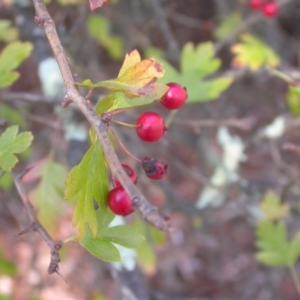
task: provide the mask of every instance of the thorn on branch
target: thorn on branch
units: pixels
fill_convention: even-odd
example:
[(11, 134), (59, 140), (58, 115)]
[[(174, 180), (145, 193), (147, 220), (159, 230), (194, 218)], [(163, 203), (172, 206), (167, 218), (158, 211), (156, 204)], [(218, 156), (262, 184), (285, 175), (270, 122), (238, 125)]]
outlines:
[(31, 222), (30, 226), (25, 229), (18, 234), (18, 236), (25, 234), (29, 232), (34, 231), (38, 232), (47, 244), (50, 249), (51, 255), (50, 263), (48, 269), (48, 274), (57, 273), (66, 283), (66, 281), (58, 271), (59, 267), (60, 258), (59, 251), (63, 244), (63, 241), (54, 241), (45, 229), (40, 223), (36, 217), (34, 209), (28, 198), (24, 187), (21, 181), (22, 176), (28, 171), (28, 169), (20, 174), (12, 174), (13, 176), (14, 182), (25, 209)]
[(66, 108), (72, 103), (72, 99), (69, 94), (67, 91), (64, 97), (64, 99), (61, 105), (62, 108)]
[(36, 231), (35, 226), (36, 222), (32, 222), (34, 223), (31, 223), (29, 227), (26, 228), (19, 233), (18, 232), (18, 236), (23, 235), (27, 233), (32, 231)]

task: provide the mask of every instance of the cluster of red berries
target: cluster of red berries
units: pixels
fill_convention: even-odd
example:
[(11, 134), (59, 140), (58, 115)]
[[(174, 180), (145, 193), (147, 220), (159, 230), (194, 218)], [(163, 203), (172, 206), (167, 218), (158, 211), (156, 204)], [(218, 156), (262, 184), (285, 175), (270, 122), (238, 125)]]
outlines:
[[(142, 140), (148, 142), (154, 142), (158, 140), (162, 137), (166, 130), (163, 118), (158, 113), (152, 112), (144, 112), (137, 120), (135, 126), (138, 137)], [(133, 207), (131, 199), (118, 180), (113, 179), (113, 184), (114, 188), (108, 193), (107, 199), (109, 208), (116, 214), (125, 216), (133, 212)], [(178, 109), (185, 104), (188, 96), (185, 88), (176, 83), (166, 84), (169, 88), (166, 94), (158, 101), (166, 108), (172, 110)], [(163, 179), (167, 171), (168, 165), (162, 162), (152, 158), (145, 157), (139, 161), (148, 178), (155, 180)], [(137, 180), (137, 174), (129, 165), (122, 164), (123, 168), (133, 183), (136, 184)]]
[(250, 5), (251, 9), (256, 10), (261, 10), (261, 11), (265, 17), (271, 18), (275, 17), (278, 13), (278, 7), (277, 3), (273, 0), (265, 0), (267, 1), (261, 0), (250, 0)]
[[(163, 118), (158, 114), (154, 112), (146, 112), (139, 117), (136, 122), (136, 132), (140, 139), (147, 142), (153, 142), (158, 140), (162, 137), (166, 130)], [(170, 88), (165, 95), (159, 101), (164, 107), (170, 110), (180, 109), (179, 108), (184, 105), (187, 99), (187, 95), (186, 88), (176, 83), (169, 83), (166, 85)]]

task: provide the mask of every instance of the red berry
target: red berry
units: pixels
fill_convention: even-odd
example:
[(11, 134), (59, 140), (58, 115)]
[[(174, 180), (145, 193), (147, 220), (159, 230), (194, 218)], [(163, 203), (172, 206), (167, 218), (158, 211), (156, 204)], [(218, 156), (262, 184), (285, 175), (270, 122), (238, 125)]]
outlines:
[(262, 8), (262, 11), (264, 15), (265, 16), (269, 18), (275, 17), (277, 15), (278, 11), (278, 7), (276, 3), (274, 2), (270, 2), (266, 3)]
[[(136, 184), (137, 182), (137, 174), (129, 165), (123, 164), (122, 165), (122, 166), (125, 171), (130, 178), (133, 183)], [(121, 186), (120, 182), (116, 179), (113, 179), (113, 183), (114, 187), (116, 187)]]
[(162, 98), (160, 102), (163, 106), (171, 110), (174, 110), (179, 108), (184, 105), (186, 101), (188, 96), (186, 90), (186, 88), (176, 83), (171, 82), (173, 83), (168, 83), (167, 86), (169, 86), (169, 90), (167, 92)]
[(251, 9), (256, 10), (261, 9), (262, 5), (263, 5), (263, 1), (261, 0), (251, 0), (250, 3), (250, 5)]
[(149, 142), (153, 142), (159, 140), (163, 135), (166, 130), (163, 118), (158, 114), (154, 112), (146, 112), (141, 115), (136, 122), (137, 127), (136, 130), (138, 136), (144, 141)]
[(123, 187), (117, 187), (109, 191), (107, 198), (108, 200), (108, 205), (112, 212), (113, 212), (117, 215), (122, 215), (124, 216), (129, 214), (134, 211), (133, 210), (131, 199)]
[(168, 165), (162, 162), (152, 158), (144, 157), (142, 160), (142, 166), (145, 171), (146, 175), (150, 178), (156, 180), (162, 179), (166, 174), (167, 173)]

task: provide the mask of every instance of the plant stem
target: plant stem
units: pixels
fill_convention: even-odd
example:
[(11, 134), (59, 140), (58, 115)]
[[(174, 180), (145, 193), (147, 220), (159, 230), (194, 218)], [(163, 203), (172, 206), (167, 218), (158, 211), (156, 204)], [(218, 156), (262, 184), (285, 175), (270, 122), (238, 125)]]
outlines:
[(66, 92), (63, 103), (67, 108), (67, 104), (71, 102), (75, 103), (94, 129), (96, 133), (98, 140), (101, 144), (106, 161), (109, 165), (111, 171), (114, 178), (117, 178), (130, 197), (135, 208), (139, 210), (145, 220), (161, 230), (166, 231), (170, 231), (171, 227), (163, 215), (159, 213), (156, 207), (149, 203), (145, 197), (131, 181), (122, 166), (111, 144), (107, 135), (107, 125), (95, 112), (93, 108), (89, 106), (86, 100), (79, 92), (76, 86), (74, 77), (69, 64), (69, 60), (65, 53), (57, 33), (54, 22), (48, 12), (43, 0), (33, 0), (36, 14), (36, 19), (38, 19), (38, 24), (43, 27), (48, 40), (61, 72), (65, 84)]
[(133, 128), (137, 128), (138, 126), (134, 124), (131, 124), (115, 120), (112, 120), (112, 122), (126, 127)]
[(300, 282), (299, 277), (295, 269), (294, 265), (293, 265), (289, 267), (289, 270), (294, 283), (298, 294), (300, 297)]
[(141, 160), (134, 156), (125, 146), (121, 141), (115, 132), (112, 128), (109, 128), (111, 132), (112, 133), (119, 144), (124, 151), (125, 152), (131, 157), (135, 160), (139, 162), (140, 164), (141, 162)]

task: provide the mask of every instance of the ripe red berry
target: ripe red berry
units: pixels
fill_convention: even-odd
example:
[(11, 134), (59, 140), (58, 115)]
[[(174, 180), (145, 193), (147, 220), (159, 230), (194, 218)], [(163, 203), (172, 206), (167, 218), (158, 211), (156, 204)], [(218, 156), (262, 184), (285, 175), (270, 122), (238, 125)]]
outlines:
[(145, 113), (144, 113), (137, 119), (136, 124), (137, 125), (136, 132), (140, 139), (147, 142), (153, 142), (159, 140), (163, 135), (166, 130), (163, 118), (158, 114), (154, 112), (147, 112)]
[(131, 199), (123, 187), (120, 186), (115, 188), (110, 191), (109, 192), (107, 197), (108, 201), (108, 205), (112, 212), (113, 212), (117, 215), (121, 215), (124, 216), (129, 214), (134, 211), (133, 210)]
[(256, 10), (261, 9), (262, 5), (263, 5), (263, 1), (261, 0), (250, 0), (250, 5), (251, 9)]
[(168, 165), (162, 162), (152, 158), (144, 157), (142, 160), (142, 166), (147, 176), (148, 177), (155, 180), (159, 180), (163, 178), (166, 174), (167, 173)]
[(186, 101), (188, 96), (186, 90), (187, 89), (179, 84), (175, 83), (171, 82), (173, 83), (168, 83), (167, 86), (169, 86), (169, 90), (167, 92), (162, 98), (160, 102), (163, 106), (171, 110), (174, 110), (179, 108), (184, 105)]
[[(133, 183), (136, 184), (137, 182), (137, 174), (130, 166), (126, 164), (122, 164), (122, 166), (125, 171), (130, 178)], [(113, 179), (113, 185), (114, 187), (118, 187), (122, 185), (120, 183), (117, 179)]]
[(278, 7), (276, 3), (274, 2), (269, 2), (265, 4), (264, 4), (262, 8), (262, 11), (264, 15), (265, 16), (269, 18), (275, 17), (277, 15), (278, 11)]

